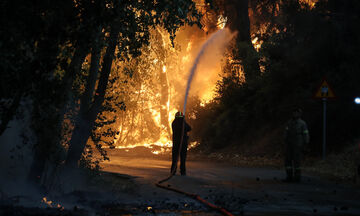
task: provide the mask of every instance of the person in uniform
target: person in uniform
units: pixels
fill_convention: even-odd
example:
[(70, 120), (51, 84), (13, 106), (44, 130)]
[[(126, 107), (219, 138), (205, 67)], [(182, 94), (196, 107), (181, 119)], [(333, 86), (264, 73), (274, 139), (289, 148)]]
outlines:
[(175, 114), (175, 118), (173, 122), (172, 123), (172, 131), (173, 135), (172, 137), (173, 141), (172, 152), (172, 157), (171, 174), (175, 174), (176, 173), (177, 165), (179, 154), (180, 152), (180, 171), (181, 175), (186, 175), (186, 167), (185, 165), (187, 152), (188, 142), (189, 137), (187, 134), (191, 129), (191, 128), (186, 122), (183, 114), (180, 111)]
[(301, 119), (302, 113), (301, 108), (297, 107), (293, 110), (292, 119), (288, 122), (285, 131), (285, 163), (286, 177), (285, 182), (300, 182), (301, 178), (301, 168), (300, 168), (302, 156), (304, 145), (309, 143), (309, 133), (306, 122)]

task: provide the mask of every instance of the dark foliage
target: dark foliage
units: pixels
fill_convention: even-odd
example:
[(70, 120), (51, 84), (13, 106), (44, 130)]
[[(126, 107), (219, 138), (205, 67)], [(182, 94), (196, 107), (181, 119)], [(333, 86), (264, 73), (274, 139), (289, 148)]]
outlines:
[(276, 154), (282, 149), (282, 135), (285, 124), (291, 115), (292, 106), (303, 106), (304, 114), (303, 118), (308, 124), (311, 136), (311, 142), (309, 148), (313, 155), (319, 155), (321, 151), (322, 133), (322, 101), (312, 98), (322, 79), (326, 77), (336, 94), (338, 99), (327, 101), (327, 141), (330, 151), (337, 151), (341, 149), (359, 135), (360, 129), (356, 126), (360, 120), (360, 107), (353, 104), (354, 97), (360, 95), (360, 77), (359, 68), (360, 64), (358, 60), (360, 54), (357, 49), (360, 45), (359, 37), (360, 31), (358, 27), (360, 23), (359, 15), (360, 5), (358, 1), (319, 1), (313, 9), (302, 6), (294, 1), (288, 1), (281, 5), (280, 14), (274, 24), (279, 31), (270, 31), (260, 37), (264, 42), (259, 52), (260, 60), (260, 66), (265, 68), (259, 79), (252, 83), (242, 83), (236, 74), (225, 68), (226, 75), (218, 85), (218, 97), (205, 107), (198, 108), (197, 120), (193, 123), (202, 128), (200, 138), (203, 145), (213, 149), (223, 148), (235, 144), (244, 151), (262, 154)]

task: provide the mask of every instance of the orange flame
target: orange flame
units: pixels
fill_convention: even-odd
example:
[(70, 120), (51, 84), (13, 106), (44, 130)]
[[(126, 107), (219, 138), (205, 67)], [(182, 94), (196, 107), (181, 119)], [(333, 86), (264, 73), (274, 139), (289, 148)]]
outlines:
[[(152, 153), (156, 155), (166, 153), (172, 147), (171, 132), (171, 124), (177, 111), (181, 111), (186, 85), (188, 74), (195, 58), (202, 44), (210, 37), (211, 33), (194, 27), (187, 26), (180, 29), (175, 40), (175, 47), (173, 47), (166, 30), (159, 28), (153, 30), (149, 48), (146, 54), (140, 57), (146, 62), (146, 68), (140, 67), (139, 77), (143, 73), (147, 77), (145, 82), (137, 86), (133, 92), (136, 96), (129, 99), (134, 105), (136, 112), (132, 117), (124, 116), (121, 120), (123, 123), (118, 124), (117, 129), (120, 135), (115, 136), (115, 143), (119, 142), (115, 148), (128, 150), (141, 146), (151, 149)], [(200, 99), (202, 105), (208, 103), (215, 95), (215, 89), (216, 81), (220, 79), (222, 53), (217, 50), (219, 46), (215, 44), (207, 50), (208, 54), (204, 61), (200, 63), (196, 76), (192, 85), (190, 95), (195, 96)], [(216, 24), (218, 29), (224, 28), (228, 18), (218, 15)], [(128, 67), (126, 62), (120, 62), (116, 64), (118, 68)], [(132, 99), (139, 96), (141, 104)], [(129, 119), (134, 123), (130, 128)], [(129, 141), (125, 140), (129, 136), (133, 138)], [(144, 130), (140, 127), (148, 127), (150, 128)], [(196, 142), (188, 146), (197, 145)], [(165, 91), (168, 97), (163, 96)], [(167, 116), (162, 116), (165, 111)], [(154, 137), (147, 134), (155, 134)], [(129, 69), (132, 65), (129, 62)], [(146, 118), (142, 116), (146, 114)], [(142, 124), (145, 120), (146, 124)], [(140, 105), (141, 109), (137, 108)]]

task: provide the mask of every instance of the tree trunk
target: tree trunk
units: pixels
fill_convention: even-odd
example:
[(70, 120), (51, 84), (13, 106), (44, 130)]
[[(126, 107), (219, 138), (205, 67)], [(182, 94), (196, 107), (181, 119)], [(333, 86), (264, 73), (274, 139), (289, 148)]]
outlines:
[(95, 86), (97, 79), (99, 70), (99, 66), (101, 54), (100, 55), (101, 49), (100, 44), (94, 43), (92, 50), (91, 57), (91, 63), (89, 71), (89, 76), (87, 80), (86, 87), (85, 86), (86, 91), (84, 93), (83, 98), (81, 102), (82, 102), (85, 108), (91, 107), (90, 106), (91, 102), (94, 95)]
[(15, 115), (16, 111), (19, 106), (22, 97), (23, 91), (21, 90), (19, 90), (16, 94), (9, 108), (4, 112), (3, 116), (1, 116), (0, 133), (0, 137), (7, 128), (8, 123), (12, 120), (14, 115)]
[(160, 134), (161, 132), (162, 134), (164, 129), (167, 135), (170, 140), (171, 132), (169, 122), (169, 111), (168, 107), (169, 97), (169, 87), (167, 71), (165, 63), (166, 62), (167, 52), (167, 44), (165, 39), (167, 34), (163, 34), (160, 28), (157, 28), (158, 37), (159, 39), (157, 40), (162, 40), (162, 45), (159, 45), (159, 51), (157, 54), (159, 59), (162, 59), (163, 64), (159, 71), (160, 85), (160, 94), (161, 92), (160, 101), (160, 123), (162, 128)]
[[(33, 115), (37, 120), (34, 121), (41, 121), (42, 123), (37, 123), (34, 127), (35, 132), (37, 135), (37, 143), (34, 149), (34, 158), (30, 170), (28, 177), (29, 181), (39, 184), (42, 175), (44, 170), (45, 164), (51, 154), (51, 149), (58, 145), (60, 139), (59, 135), (63, 118), (65, 112), (67, 100), (71, 91), (71, 88), (76, 72), (80, 70), (83, 62), (87, 54), (87, 50), (84, 46), (78, 45), (72, 58), (72, 60), (66, 73), (64, 78), (63, 89), (65, 90), (61, 97), (62, 104), (57, 107), (60, 111), (56, 111), (50, 110), (50, 106), (41, 100), (47, 101), (47, 98), (43, 98), (38, 101), (34, 101), (34, 111)], [(45, 90), (45, 87), (41, 87), (40, 94), (48, 89)]]
[(42, 98), (34, 101), (33, 116), (34, 119), (32, 124), (33, 130), (37, 137), (37, 141), (34, 147), (34, 157), (30, 169), (28, 176), (29, 181), (34, 183), (39, 184), (45, 167), (45, 163), (54, 152), (56, 141), (59, 136), (56, 124), (59, 120), (59, 116), (57, 113), (56, 107), (52, 105), (45, 104), (44, 99), (46, 100), (48, 98)]
[[(78, 162), (81, 158), (83, 152), (88, 139), (91, 134), (92, 130), (98, 114), (100, 112), (105, 95), (114, 55), (114, 52), (116, 47), (119, 30), (115, 24), (111, 29), (110, 36), (108, 39), (108, 46), (105, 55), (103, 59), (103, 63), (100, 77), (94, 101), (91, 105), (84, 101), (89, 97), (82, 97), (80, 107), (80, 113), (78, 118), (75, 124), (75, 128), (72, 136), (70, 141), (68, 153), (65, 164), (68, 167), (76, 167)], [(90, 84), (87, 83), (87, 89), (85, 89), (84, 95), (92, 95)], [(89, 75), (89, 78), (93, 75)], [(89, 79), (88, 82), (92, 82)]]
[(249, 0), (228, 0), (225, 9), (225, 14), (228, 18), (227, 26), (233, 31), (237, 31), (236, 43), (237, 45), (237, 50), (234, 56), (235, 59), (240, 59), (244, 68), (245, 78), (247, 82), (251, 82), (255, 80), (260, 76), (259, 60), (256, 54), (256, 51), (252, 44), (250, 30), (250, 22), (248, 9), (249, 7)]
[(169, 116), (168, 104), (169, 98), (169, 87), (167, 75), (167, 71), (161, 69), (160, 74), (160, 84), (161, 88), (160, 90), (161, 94), (160, 101), (160, 114), (161, 126), (164, 127), (160, 129), (163, 130), (164, 128), (166, 132), (170, 139), (171, 133), (169, 125), (169, 120), (168, 122)]

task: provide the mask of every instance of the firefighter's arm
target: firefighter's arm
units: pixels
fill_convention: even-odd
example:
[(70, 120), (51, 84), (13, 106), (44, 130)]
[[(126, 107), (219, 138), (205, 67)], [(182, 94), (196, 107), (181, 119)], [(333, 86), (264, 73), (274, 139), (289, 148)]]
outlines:
[(289, 128), (288, 123), (285, 128), (283, 136), (283, 140), (286, 142), (288, 138), (288, 134)]
[(305, 143), (308, 144), (310, 140), (309, 131), (307, 127), (306, 123), (304, 123), (303, 128), (303, 135)]

